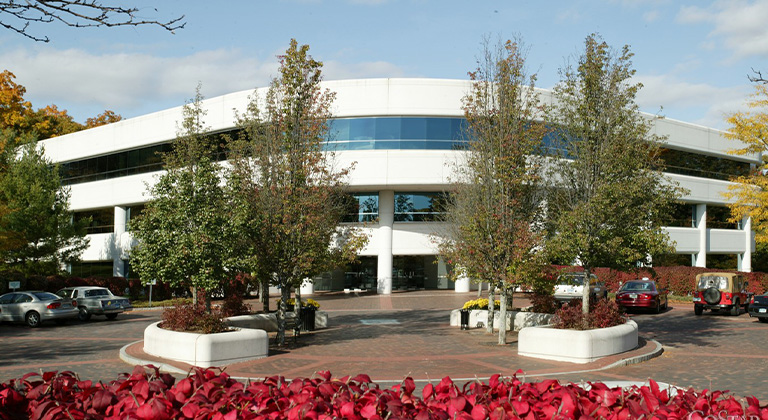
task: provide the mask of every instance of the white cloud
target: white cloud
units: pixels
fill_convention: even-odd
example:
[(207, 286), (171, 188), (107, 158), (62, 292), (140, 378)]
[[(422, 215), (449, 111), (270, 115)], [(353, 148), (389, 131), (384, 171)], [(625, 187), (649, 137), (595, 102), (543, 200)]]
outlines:
[(382, 61), (366, 62), (350, 64), (337, 61), (324, 61), (323, 73), (326, 80), (335, 80), (365, 78), (384, 78), (405, 77), (405, 71), (396, 65), (391, 63)]
[(726, 47), (732, 51), (734, 60), (749, 57), (768, 57), (768, 6), (768, 0), (717, 0), (708, 7), (689, 6), (681, 7), (676, 18), (678, 22), (687, 24), (706, 23), (712, 24), (713, 28), (710, 33), (710, 37), (721, 37)]
[(104, 109), (112, 109), (119, 113), (157, 103), (165, 104), (171, 101), (177, 105), (183, 104), (185, 99), (193, 96), (196, 85), (201, 82), (205, 96), (216, 96), (221, 94), (263, 86), (276, 71), (278, 62), (264, 62), (248, 56), (237, 50), (223, 50), (203, 51), (188, 56), (174, 57), (160, 57), (144, 54), (118, 54), (96, 55), (79, 49), (59, 50), (48, 48), (39, 48), (34, 50), (18, 50), (0, 53), (0, 62), (14, 64), (9, 69), (17, 75), (16, 81), (27, 88), (26, 98), (32, 101), (34, 107), (41, 107), (52, 103), (64, 108), (75, 108), (79, 106)]
[(643, 20), (646, 22), (653, 22), (659, 19), (660, 17), (660, 12), (657, 10), (650, 10), (652, 11), (645, 12), (643, 15)]
[(641, 108), (649, 112), (657, 112), (663, 107), (661, 114), (673, 119), (677, 119), (717, 128), (725, 128), (724, 115), (745, 109), (745, 100), (750, 91), (750, 85), (719, 87), (704, 83), (691, 83), (672, 75), (637, 75), (634, 80), (642, 82), (644, 86), (639, 93), (637, 101)]
[[(79, 122), (109, 108), (124, 116), (129, 117), (181, 105), (193, 96), (198, 82), (202, 83), (202, 94), (209, 97), (267, 86), (271, 78), (277, 75), (278, 63), (273, 54), (268, 61), (253, 57), (238, 49), (225, 49), (201, 51), (186, 56), (164, 57), (138, 53), (95, 55), (80, 49), (58, 50), (48, 47), (42, 47), (32, 50), (19, 50), (0, 52), (0, 63), (14, 63), (8, 69), (16, 75), (16, 82), (26, 87), (25, 98), (38, 108), (54, 103), (61, 109), (67, 109)], [(400, 77), (404, 75), (403, 70), (388, 62), (343, 63), (336, 61), (326, 61), (323, 70), (326, 80), (377, 77)]]

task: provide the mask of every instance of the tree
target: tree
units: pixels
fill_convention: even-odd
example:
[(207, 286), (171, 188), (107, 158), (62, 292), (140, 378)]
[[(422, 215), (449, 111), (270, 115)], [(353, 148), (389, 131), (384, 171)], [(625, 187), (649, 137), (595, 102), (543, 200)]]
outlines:
[[(235, 248), (243, 251), (240, 260), (241, 268), (271, 282), (281, 290), (281, 300), (278, 309), (278, 343), (284, 344), (286, 303), (293, 288), (298, 288), (305, 280), (355, 258), (357, 250), (364, 244), (364, 238), (353, 228), (342, 230), (337, 226), (345, 213), (344, 198), (346, 170), (335, 170), (332, 154), (322, 150), (328, 131), (327, 122), (331, 115), (330, 106), (335, 95), (320, 88), (322, 63), (308, 56), (309, 45), (298, 46), (296, 40), (291, 40), (290, 46), (280, 60), (279, 76), (272, 80), (263, 101), (255, 94), (245, 113), (237, 116), (242, 135), (233, 144), (234, 153), (231, 159), (233, 170), (229, 183), (237, 216), (237, 231), (242, 233)], [(298, 315), (301, 305), (297, 302), (295, 306)]]
[(15, 83), (15, 75), (6, 69), (0, 75), (0, 129), (11, 129), (19, 133), (34, 133), (36, 138), (42, 140), (118, 121), (123, 118), (109, 109), (96, 117), (88, 119), (85, 125), (78, 123), (70, 116), (66, 110), (59, 110), (56, 105), (49, 105), (34, 111), (32, 104), (24, 99), (26, 88), (22, 85)]
[[(732, 222), (738, 222), (747, 217), (752, 218), (752, 226), (756, 233), (755, 240), (759, 243), (768, 243), (768, 178), (766, 172), (768, 165), (764, 157), (762, 163), (749, 174), (735, 179), (736, 183), (730, 186), (725, 196), (734, 202), (730, 205)], [(746, 146), (728, 152), (737, 155), (745, 155), (759, 153), (764, 155), (768, 148), (768, 83), (757, 83), (753, 86), (755, 90), (748, 105), (752, 112), (739, 112), (728, 115), (727, 122), (731, 125), (726, 135), (732, 139), (742, 142)]]
[(23, 99), (27, 89), (22, 85), (17, 84), (14, 80), (16, 76), (8, 70), (4, 70), (0, 75), (0, 129), (4, 129), (8, 128), (17, 130), (21, 130), (24, 126), (26, 120), (32, 112), (32, 106), (30, 102)]
[(110, 110), (106, 110), (102, 113), (95, 117), (88, 118), (85, 124), (85, 128), (92, 128), (117, 122), (122, 120), (122, 116)]
[[(91, 221), (87, 219), (76, 222), (72, 222), (72, 213), (69, 209), (69, 190), (62, 187), (58, 173), (58, 167), (45, 158), (43, 150), (32, 141), (28, 141), (22, 146), (18, 157), (10, 157), (5, 164), (5, 170), (0, 173), (0, 208), (5, 208), (0, 213), (0, 265), (29, 274), (48, 274), (60, 272), (63, 264), (76, 261), (88, 245), (88, 240), (85, 236), (86, 228)], [(11, 130), (3, 130), (3, 137), (12, 135)]]
[[(24, 1), (6, 0), (0, 2), (0, 26), (15, 32), (35, 41), (44, 42), (50, 42), (48, 37), (35, 35), (27, 31), (31, 24), (46, 24), (56, 22), (75, 28), (94, 27), (137, 26), (146, 25), (158, 26), (172, 33), (176, 30), (184, 27), (183, 15), (165, 22), (138, 17), (137, 15), (141, 10), (135, 7), (128, 7), (121, 5), (105, 4), (96, 0), (36, 0)], [(3, 17), (11, 20), (2, 19)]]
[[(221, 181), (221, 167), (213, 160), (219, 146), (214, 136), (210, 136), (203, 120), (205, 113), (202, 107), (202, 97), (199, 86), (195, 99), (184, 106), (183, 113), (184, 117), (178, 134), (172, 145), (172, 151), (163, 156), (167, 170), (148, 190), (153, 199), (148, 202), (140, 217), (132, 221), (130, 229), (139, 244), (131, 250), (132, 264), (144, 282), (157, 279), (174, 287), (183, 287), (192, 289), (196, 305), (198, 293), (208, 292), (221, 286), (227, 274), (225, 263), (229, 257), (229, 208)], [(209, 294), (205, 293), (206, 308), (210, 310)]]
[[(528, 74), (525, 65), (526, 51), (519, 42), (508, 41), (491, 47), (486, 39), (483, 54), (475, 71), (470, 73), (472, 83), (470, 91), (463, 99), (463, 108), (467, 122), (468, 152), (463, 160), (456, 168), (456, 182), (448, 203), (446, 215), (448, 234), (440, 243), (441, 251), (451, 263), (457, 265), (462, 274), (474, 279), (489, 282), (489, 303), (488, 332), (493, 333), (493, 313), (494, 289), (500, 289), (500, 319), (506, 320), (507, 299), (516, 285), (530, 284), (541, 270), (543, 237), (540, 226), (542, 192), (541, 161), (537, 154), (544, 132), (539, 96), (534, 87), (536, 76)], [(506, 329), (502, 320), (498, 344), (506, 344)]]
[[(613, 51), (599, 36), (592, 34), (586, 38), (585, 48), (576, 65), (561, 70), (561, 80), (554, 90), (555, 100), (549, 118), (554, 127), (552, 163), (548, 178), (551, 182), (547, 201), (550, 223), (547, 250), (554, 257), (562, 261), (577, 262), (583, 266), (588, 278), (594, 267), (604, 266), (619, 269), (628, 269), (647, 262), (648, 256), (672, 251), (668, 236), (661, 228), (661, 222), (683, 191), (663, 176), (658, 152), (663, 139), (650, 133), (651, 122), (639, 113), (634, 97), (643, 85), (631, 83), (633, 73), (630, 48), (625, 45), (620, 52)], [(588, 287), (584, 287), (583, 311), (588, 312)]]

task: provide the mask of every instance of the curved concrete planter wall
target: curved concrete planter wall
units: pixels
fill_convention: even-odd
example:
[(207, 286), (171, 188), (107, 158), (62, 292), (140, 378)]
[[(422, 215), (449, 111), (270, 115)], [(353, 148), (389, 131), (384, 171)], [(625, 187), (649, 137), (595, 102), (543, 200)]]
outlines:
[[(227, 324), (233, 327), (259, 329), (269, 332), (277, 332), (277, 321), (275, 313), (268, 313), (266, 314), (256, 314), (242, 315), (226, 318)], [(315, 311), (315, 329), (322, 329), (327, 328), (328, 322), (328, 316), (327, 312), (319, 311)], [(295, 317), (295, 312), (287, 312), (287, 317)]]
[[(511, 330), (518, 331), (523, 328), (532, 326), (545, 325), (549, 324), (552, 314), (537, 313), (533, 312), (508, 311), (506, 326), (507, 330)], [(470, 310), (469, 328), (485, 328), (487, 322), (488, 310)], [(460, 310), (456, 309), (451, 312), (450, 321), (450, 326), (460, 327)], [(500, 325), (500, 315), (498, 311), (494, 312), (494, 328), (498, 329)]]
[(263, 330), (251, 329), (238, 329), (226, 332), (213, 334), (200, 334), (174, 331), (158, 328), (159, 321), (147, 327), (144, 332), (144, 351), (148, 354), (205, 368), (230, 364), (243, 361), (267, 357), (269, 344), (267, 333)]
[(636, 323), (630, 320), (625, 324), (608, 328), (581, 331), (561, 329), (555, 329), (549, 326), (531, 327), (521, 329), (518, 336), (518, 354), (524, 356), (577, 363), (587, 363), (605, 356), (621, 353), (634, 349), (638, 346), (638, 328)]

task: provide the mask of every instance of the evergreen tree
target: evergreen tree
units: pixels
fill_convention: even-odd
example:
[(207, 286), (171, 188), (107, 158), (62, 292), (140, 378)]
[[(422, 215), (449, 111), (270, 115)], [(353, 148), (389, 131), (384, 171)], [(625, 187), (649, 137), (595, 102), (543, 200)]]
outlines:
[[(69, 209), (69, 190), (61, 185), (58, 167), (45, 158), (43, 150), (35, 145), (34, 139), (26, 138), (17, 155), (7, 150), (2, 154), (0, 165), (0, 265), (6, 268), (20, 271), (29, 274), (47, 275), (61, 272), (65, 264), (77, 261), (89, 242), (85, 237), (86, 228), (90, 220), (86, 219), (74, 223), (72, 213)], [(1, 137), (15, 137), (15, 140), (6, 140), (4, 144), (18, 144), (20, 140), (11, 130), (3, 130)]]

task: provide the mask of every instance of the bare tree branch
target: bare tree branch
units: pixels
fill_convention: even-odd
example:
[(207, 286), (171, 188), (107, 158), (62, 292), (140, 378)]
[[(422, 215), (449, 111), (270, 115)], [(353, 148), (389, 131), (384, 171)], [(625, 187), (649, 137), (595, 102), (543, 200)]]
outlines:
[(18, 33), (30, 39), (40, 42), (49, 42), (49, 38), (45, 36), (39, 36), (29, 32), (30, 23), (46, 23), (60, 22), (67, 26), (78, 28), (89, 27), (106, 27), (152, 25), (158, 26), (173, 33), (177, 29), (185, 27), (184, 15), (165, 22), (146, 19), (137, 16), (139, 8), (108, 5), (96, 0), (0, 0), (0, 26)]
[(761, 72), (762, 71), (755, 70), (753, 67), (752, 71), (755, 75), (748, 75), (748, 78), (750, 82), (761, 83), (768, 84), (768, 79), (764, 78)]

